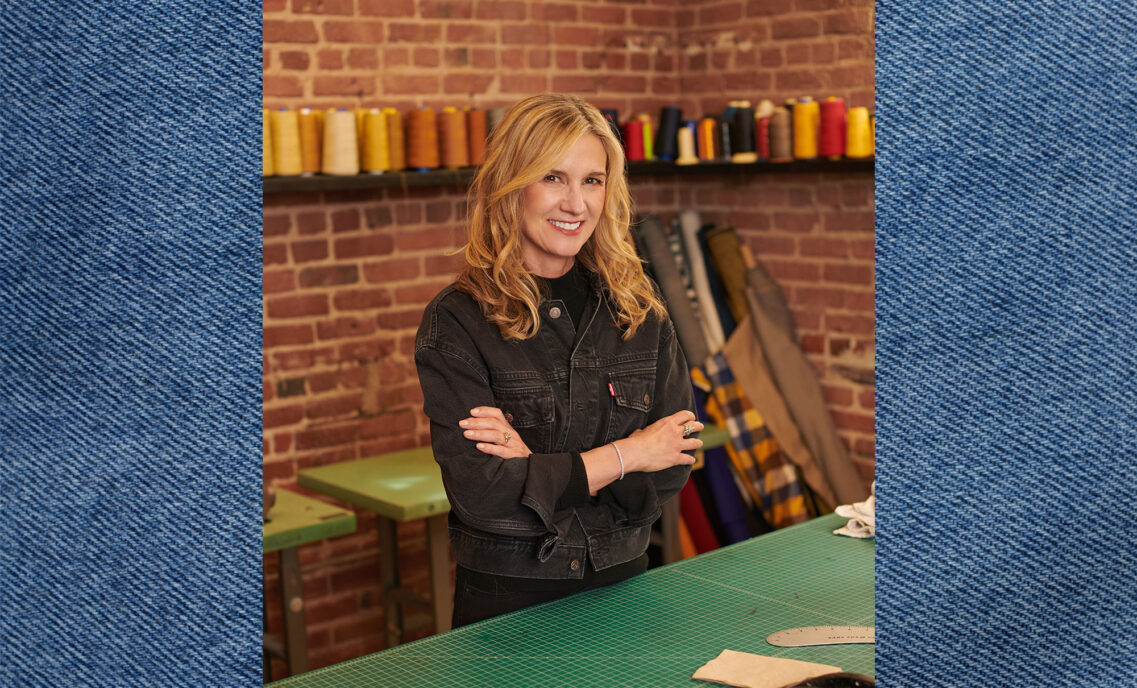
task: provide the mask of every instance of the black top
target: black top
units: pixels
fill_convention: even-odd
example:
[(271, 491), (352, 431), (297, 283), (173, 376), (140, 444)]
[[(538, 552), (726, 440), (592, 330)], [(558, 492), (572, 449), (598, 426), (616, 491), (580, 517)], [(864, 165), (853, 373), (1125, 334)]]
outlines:
[(542, 278), (549, 288), (550, 300), (560, 300), (564, 303), (578, 331), (581, 326), (581, 319), (589, 298), (591, 288), (590, 281), (578, 264), (574, 264), (563, 276), (556, 278)]

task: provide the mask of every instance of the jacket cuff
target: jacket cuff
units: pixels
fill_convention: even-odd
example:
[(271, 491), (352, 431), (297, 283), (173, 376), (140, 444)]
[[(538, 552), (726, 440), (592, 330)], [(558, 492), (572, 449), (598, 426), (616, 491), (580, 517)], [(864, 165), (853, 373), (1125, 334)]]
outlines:
[(571, 452), (571, 473), (564, 491), (558, 499), (555, 508), (559, 511), (589, 502), (590, 497), (587, 474), (581, 454), (577, 452)]

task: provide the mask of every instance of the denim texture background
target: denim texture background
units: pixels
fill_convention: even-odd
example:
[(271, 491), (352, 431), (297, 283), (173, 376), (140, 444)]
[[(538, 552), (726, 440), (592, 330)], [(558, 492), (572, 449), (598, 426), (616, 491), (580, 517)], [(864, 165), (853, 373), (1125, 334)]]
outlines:
[(876, 328), (877, 590), (877, 676), (881, 686), (1137, 686), (1137, 133), (1137, 5), (1130, 1), (1072, 3), (1030, 0), (941, 3), (877, 2)]
[(255, 686), (260, 682), (260, 302), (260, 3), (179, 2), (5, 3), (0, 14), (0, 280), (2, 437), (0, 467), (0, 686)]

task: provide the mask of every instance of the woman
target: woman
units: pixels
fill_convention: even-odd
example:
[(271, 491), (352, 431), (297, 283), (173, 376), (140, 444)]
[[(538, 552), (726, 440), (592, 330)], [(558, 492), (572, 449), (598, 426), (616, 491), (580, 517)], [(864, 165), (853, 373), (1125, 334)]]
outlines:
[(684, 485), (700, 440), (688, 436), (703, 427), (695, 418), (688, 372), (670, 320), (629, 239), (631, 207), (622, 148), (599, 111), (576, 97), (546, 94), (519, 101), (495, 128), (487, 144), (487, 159), (471, 186), (465, 270), (427, 306), (417, 337), (415, 357), (436, 456), (451, 505), (450, 535), (457, 561), (454, 627), (581, 590), (620, 581), (646, 570), (648, 537), (662, 505)]

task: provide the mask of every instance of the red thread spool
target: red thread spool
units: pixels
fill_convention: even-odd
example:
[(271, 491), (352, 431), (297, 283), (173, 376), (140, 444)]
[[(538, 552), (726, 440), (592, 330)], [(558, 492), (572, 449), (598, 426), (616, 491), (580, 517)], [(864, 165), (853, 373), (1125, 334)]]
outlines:
[(820, 126), (818, 146), (818, 154), (823, 157), (838, 159), (845, 154), (846, 146), (846, 115), (845, 102), (843, 98), (830, 97), (820, 103)]
[(769, 116), (756, 118), (756, 133), (755, 137), (757, 145), (757, 150), (759, 159), (770, 159)]
[(644, 121), (633, 119), (623, 124), (622, 127), (626, 156), (629, 161), (641, 161), (645, 159), (644, 142)]

